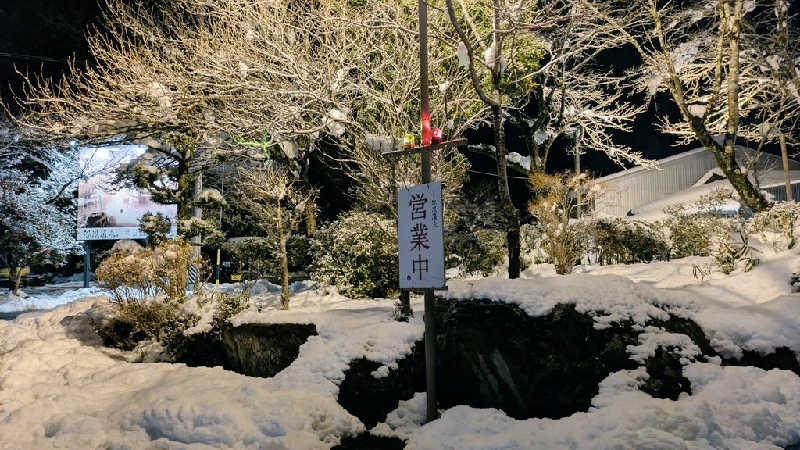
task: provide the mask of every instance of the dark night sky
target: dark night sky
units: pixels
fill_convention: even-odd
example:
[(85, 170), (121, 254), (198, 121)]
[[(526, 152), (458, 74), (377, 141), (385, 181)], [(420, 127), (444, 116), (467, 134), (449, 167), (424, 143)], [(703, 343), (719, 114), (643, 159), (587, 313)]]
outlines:
[(73, 56), (84, 62), (86, 56), (86, 44), (84, 36), (88, 24), (97, 18), (100, 11), (97, 0), (3, 0), (0, 4), (0, 91), (4, 100), (10, 99), (10, 90), (18, 91), (22, 80), (15, 72), (15, 68), (22, 72), (43, 73), (48, 76), (57, 76), (67, 68), (66, 61)]

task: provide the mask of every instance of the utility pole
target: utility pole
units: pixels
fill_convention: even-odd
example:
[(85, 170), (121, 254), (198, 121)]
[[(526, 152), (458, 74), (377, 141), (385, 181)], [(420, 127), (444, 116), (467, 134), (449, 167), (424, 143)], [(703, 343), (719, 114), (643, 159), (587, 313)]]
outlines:
[[(193, 197), (196, 202), (199, 198), (203, 189), (203, 178), (202, 169), (200, 169), (197, 174), (195, 180), (194, 193)], [(201, 235), (192, 236), (192, 257), (199, 260), (201, 249)], [(192, 218), (202, 219), (202, 207), (196, 204), (193, 208)]]
[[(367, 135), (367, 145), (382, 152), (383, 157), (391, 161), (395, 158), (420, 153), (421, 157), (421, 176), (423, 185), (431, 184), (431, 169), (432, 151), (439, 149), (467, 144), (464, 138), (433, 142), (433, 130), (431, 126), (429, 103), (429, 90), (427, 48), (427, 0), (418, 0), (419, 17), (420, 72), (421, 118), (422, 132), (420, 146), (416, 148), (412, 143), (408, 148), (396, 149), (399, 141), (391, 137)], [(444, 283), (443, 255), (441, 255), (442, 285), (430, 287), (416, 286), (424, 290), (424, 317), (425, 329), (424, 333), (425, 347), (427, 403), (426, 411), (427, 421), (432, 421), (438, 418), (436, 386), (436, 350), (435, 345), (434, 290), (446, 290)], [(400, 240), (400, 214), (401, 206), (395, 180), (394, 163), (391, 164), (393, 191), (398, 202), (398, 240)], [(400, 288), (406, 292), (414, 287), (403, 282), (401, 277)], [(437, 202), (441, 206), (441, 185), (437, 186), (439, 198)], [(441, 246), (443, 251), (443, 235)], [(400, 258), (404, 252), (400, 251)], [(411, 280), (410, 276), (406, 279)]]
[[(425, 330), (424, 334), (425, 346), (427, 403), (426, 414), (428, 422), (435, 420), (438, 416), (436, 388), (435, 352), (434, 305), (434, 290), (429, 288), (424, 290), (424, 316)], [(421, 146), (431, 146), (432, 136), (429, 107), (429, 91), (427, 45), (427, 0), (418, 0), (419, 24), (421, 112), (422, 125)], [(428, 147), (423, 150), (421, 160), (421, 169), (422, 183), (427, 185), (431, 180), (431, 169), (432, 149)]]

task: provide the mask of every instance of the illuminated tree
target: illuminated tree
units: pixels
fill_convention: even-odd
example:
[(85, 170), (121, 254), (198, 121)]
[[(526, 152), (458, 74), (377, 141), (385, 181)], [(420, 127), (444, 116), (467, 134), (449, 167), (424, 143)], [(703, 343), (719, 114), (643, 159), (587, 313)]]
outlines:
[(699, 1), (686, 4), (662, 3), (655, 0), (639, 0), (623, 4), (600, 1), (581, 0), (581, 4), (594, 16), (613, 26), (640, 55), (644, 63), (640, 71), (639, 84), (653, 94), (662, 89), (667, 89), (682, 113), (682, 122), (664, 124), (664, 129), (681, 137), (685, 143), (698, 141), (714, 155), (720, 168), (738, 193), (741, 201), (755, 211), (763, 210), (769, 204), (754, 185), (735, 157), (736, 145), (789, 136), (793, 141), (796, 137), (800, 107), (798, 91), (800, 87), (800, 50), (796, 44), (797, 29), (790, 26), (788, 3), (783, 0), (769, 3), (740, 0)]

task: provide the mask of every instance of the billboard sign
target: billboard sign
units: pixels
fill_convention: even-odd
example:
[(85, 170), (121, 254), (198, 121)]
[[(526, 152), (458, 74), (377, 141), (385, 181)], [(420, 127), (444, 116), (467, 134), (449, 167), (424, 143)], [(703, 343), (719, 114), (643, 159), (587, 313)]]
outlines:
[(87, 175), (86, 179), (80, 181), (78, 187), (78, 216), (77, 239), (82, 241), (91, 240), (145, 239), (147, 235), (139, 230), (139, 219), (148, 212), (153, 214), (160, 213), (170, 219), (173, 225), (170, 235), (174, 236), (176, 232), (177, 205), (163, 205), (154, 202), (148, 192), (127, 186), (121, 186), (116, 182), (119, 171), (130, 163), (144, 154), (148, 147), (128, 145), (102, 147), (88, 147), (80, 148), (79, 158), (81, 166)]
[(401, 289), (424, 288), (443, 288), (445, 284), (443, 230), (442, 182), (433, 182), (428, 184), (416, 185), (406, 189), (398, 190), (398, 242), (399, 264), (399, 285)]

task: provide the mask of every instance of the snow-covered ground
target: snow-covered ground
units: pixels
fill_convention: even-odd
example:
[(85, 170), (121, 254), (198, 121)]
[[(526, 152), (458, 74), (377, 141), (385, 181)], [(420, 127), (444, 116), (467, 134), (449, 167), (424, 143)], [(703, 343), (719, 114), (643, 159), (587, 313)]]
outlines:
[(25, 288), (19, 295), (14, 295), (6, 289), (0, 289), (0, 321), (4, 318), (12, 318), (22, 313), (31, 311), (51, 309), (78, 299), (103, 294), (105, 290), (95, 287), (83, 288), (83, 281), (72, 281), (64, 283), (50, 284), (45, 286)]
[[(29, 290), (27, 298), (1, 304), (2, 311), (59, 306), (54, 309), (23, 314), (14, 321), (0, 321), (0, 449), (78, 448), (83, 449), (192, 448), (330, 448), (344, 436), (362, 433), (364, 425), (335, 402), (348, 362), (363, 356), (392, 367), (423, 334), (421, 300), (412, 301), (417, 314), (409, 324), (392, 321), (393, 300), (350, 300), (306, 281), (292, 285), (291, 311), (280, 311), (278, 286), (263, 281), (251, 286), (251, 307), (234, 318), (234, 323), (261, 322), (315, 323), (318, 333), (300, 348), (299, 357), (273, 378), (252, 378), (216, 368), (190, 368), (181, 364), (128, 362), (132, 355), (102, 347), (88, 320), (108, 312), (108, 299), (96, 288), (84, 290), (70, 284)], [(502, 411), (458, 406), (445, 411), (440, 419), (424, 425), (425, 395), (420, 393), (400, 404), (372, 433), (403, 437), (411, 449), (650, 448), (778, 448), (800, 442), (800, 377), (788, 371), (722, 366), (717, 361), (695, 362), (696, 348), (682, 336), (649, 327), (629, 352), (639, 363), (661, 343), (673, 344), (684, 356), (684, 375), (692, 382), (692, 395), (683, 395), (676, 401), (654, 398), (636, 389), (647, 376), (643, 368), (614, 373), (604, 380), (590, 410), (558, 420), (508, 418)], [(708, 263), (709, 258), (692, 258), (648, 264), (578, 267), (571, 276), (557, 276), (547, 264), (528, 268), (522, 280), (451, 280), (447, 298), (482, 297), (520, 304), (529, 315), (545, 315), (556, 303), (574, 303), (577, 309), (593, 314), (597, 328), (624, 317), (642, 324), (647, 317), (662, 317), (665, 310), (697, 321), (722, 355), (736, 356), (743, 350), (769, 351), (783, 345), (800, 352), (800, 294), (791, 294), (788, 276), (800, 268), (800, 249), (761, 255), (762, 263), (749, 272), (736, 271), (732, 275), (714, 274), (702, 281), (693, 276), (692, 266)], [(223, 284), (219, 289), (232, 290), (240, 286)], [(373, 376), (386, 374), (382, 367)]]
[[(338, 386), (351, 359), (363, 357), (390, 363), (409, 351), (413, 343), (423, 335), (420, 316), (406, 324), (392, 320), (393, 301), (351, 301), (337, 295), (308, 289), (295, 294), (298, 300), (295, 310), (283, 313), (268, 306), (260, 312), (246, 312), (252, 320), (315, 323), (319, 334), (302, 346), (297, 360), (290, 367), (271, 379), (253, 378), (216, 368), (191, 368), (181, 364), (155, 363), (130, 363), (122, 352), (103, 347), (87, 320), (108, 310), (108, 298), (96, 296), (80, 299), (48, 311), (23, 314), (15, 320), (0, 322), (0, 449), (74, 448), (79, 449), (109, 448), (116, 449), (160, 448), (251, 448), (298, 449), (327, 448), (338, 443), (342, 436), (359, 434), (365, 427), (335, 402)], [(267, 305), (275, 294), (266, 290), (258, 294)], [(302, 297), (316, 297), (316, 304), (303, 304)]]

